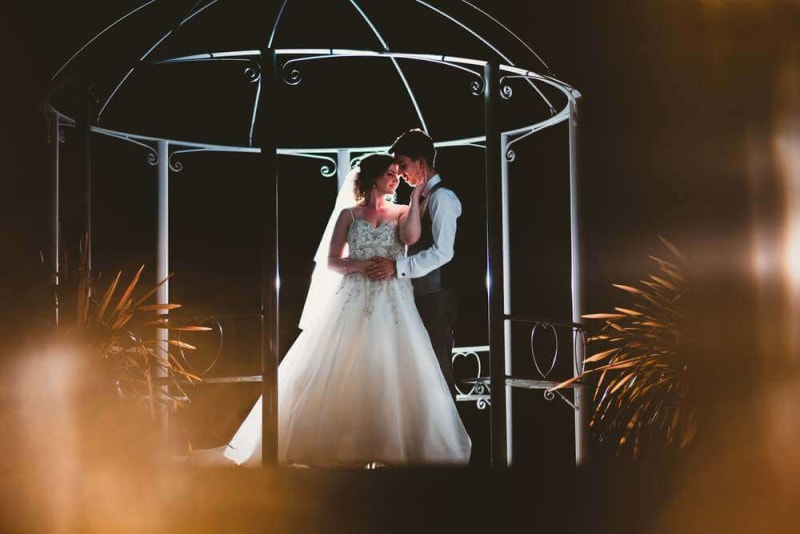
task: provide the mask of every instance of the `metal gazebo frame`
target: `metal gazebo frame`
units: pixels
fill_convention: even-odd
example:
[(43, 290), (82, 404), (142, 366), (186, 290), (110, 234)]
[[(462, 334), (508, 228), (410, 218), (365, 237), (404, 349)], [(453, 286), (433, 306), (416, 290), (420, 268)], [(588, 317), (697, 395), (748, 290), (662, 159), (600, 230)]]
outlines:
[[(49, 100), (46, 110), (50, 124), (52, 196), (52, 269), (56, 291), (59, 285), (61, 154), (62, 127), (76, 127), (82, 133), (86, 196), (86, 226), (91, 248), (91, 148), (91, 133), (119, 139), (144, 147), (149, 151), (148, 161), (158, 169), (157, 280), (164, 280), (169, 275), (169, 210), (168, 191), (171, 171), (180, 171), (181, 164), (173, 156), (193, 152), (234, 152), (259, 154), (262, 174), (273, 179), (263, 189), (269, 196), (264, 201), (261, 317), (262, 331), (261, 339), (263, 411), (263, 456), (265, 465), (277, 463), (277, 385), (279, 314), (279, 279), (277, 211), (277, 162), (280, 155), (309, 157), (323, 160), (322, 174), (330, 176), (338, 172), (340, 185), (350, 167), (354, 154), (385, 150), (387, 146), (322, 147), (296, 148), (281, 147), (274, 119), (279, 102), (259, 95), (271, 95), (278, 83), (300, 83), (300, 63), (315, 62), (357, 57), (391, 62), (405, 82), (397, 61), (427, 62), (458, 70), (473, 78), (472, 90), (483, 98), (484, 128), (482, 135), (438, 141), (436, 147), (477, 146), (485, 150), (486, 197), (487, 285), (489, 309), (488, 326), (491, 376), (485, 384), (491, 390), (491, 458), (493, 467), (511, 464), (511, 386), (546, 390), (555, 383), (544, 380), (524, 380), (514, 376), (511, 367), (511, 322), (523, 320), (547, 328), (562, 327), (572, 331), (573, 374), (581, 373), (585, 351), (582, 325), (583, 295), (579, 243), (577, 144), (577, 103), (581, 93), (559, 79), (505, 62), (428, 54), (391, 52), (382, 42), (383, 50), (272, 48), (272, 38), (266, 47), (259, 50), (234, 50), (177, 56), (158, 60), (161, 65), (209, 61), (243, 61), (247, 74), (258, 86), (251, 122), (249, 145), (220, 144), (152, 136), (101, 127), (98, 118), (127, 77), (123, 78), (98, 112), (89, 93), (84, 113), (72, 117), (56, 108)], [(509, 164), (515, 158), (513, 144), (541, 130), (567, 121), (569, 134), (570, 264), (572, 323), (566, 325), (516, 316), (511, 313), (509, 218)], [(552, 113), (548, 118), (511, 130), (502, 130), (497, 112), (502, 100), (511, 96), (509, 80), (521, 79), (546, 102)], [(574, 384), (576, 464), (584, 462), (588, 453), (587, 428), (589, 404), (583, 385)], [(547, 85), (565, 96), (566, 106), (556, 110), (536, 85)], [(169, 285), (165, 282), (156, 293), (157, 304), (169, 302)], [(55, 77), (51, 97), (62, 89), (61, 68)], [(158, 339), (165, 347), (169, 336), (167, 329), (158, 329)], [(253, 129), (257, 121), (260, 131), (254, 143)], [(425, 123), (415, 103), (420, 122)], [(56, 302), (56, 322), (59, 312)]]

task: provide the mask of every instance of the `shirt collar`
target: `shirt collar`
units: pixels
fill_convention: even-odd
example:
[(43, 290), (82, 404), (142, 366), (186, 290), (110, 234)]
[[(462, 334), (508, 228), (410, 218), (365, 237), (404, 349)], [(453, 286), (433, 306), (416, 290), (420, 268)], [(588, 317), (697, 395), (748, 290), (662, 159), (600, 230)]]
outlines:
[(434, 175), (427, 181), (424, 192), (422, 194), (423, 196), (427, 196), (432, 188), (443, 180), (438, 173)]

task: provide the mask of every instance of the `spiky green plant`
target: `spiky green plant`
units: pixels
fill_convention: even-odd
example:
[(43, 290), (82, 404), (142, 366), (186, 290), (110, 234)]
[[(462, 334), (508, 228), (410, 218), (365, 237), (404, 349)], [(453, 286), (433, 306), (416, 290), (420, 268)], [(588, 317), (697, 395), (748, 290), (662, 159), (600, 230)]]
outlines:
[(180, 308), (181, 304), (145, 304), (148, 300), (168, 278), (136, 295), (144, 265), (140, 267), (120, 294), (122, 271), (118, 272), (112, 281), (103, 288), (100, 275), (94, 275), (89, 267), (88, 247), (84, 237), (77, 277), (72, 277), (66, 272), (62, 304), (74, 300), (75, 317), (61, 324), (73, 333), (87, 350), (91, 359), (103, 367), (104, 375), (121, 397), (146, 404), (153, 419), (157, 417), (159, 405), (177, 406), (183, 403), (186, 396), (181, 384), (199, 382), (201, 378), (187, 370), (174, 355), (170, 347), (193, 351), (195, 346), (170, 338), (166, 343), (156, 338), (156, 329), (166, 329), (172, 331), (208, 331), (207, 327), (172, 324), (163, 312)]
[(594, 409), (590, 424), (595, 436), (603, 442), (616, 442), (618, 455), (628, 449), (634, 458), (639, 457), (644, 446), (659, 442), (670, 446), (685, 447), (692, 439), (696, 430), (696, 412), (687, 375), (688, 363), (684, 360), (682, 349), (681, 301), (687, 288), (687, 282), (683, 274), (684, 258), (681, 252), (666, 239), (660, 239), (673, 257), (671, 262), (650, 255), (658, 267), (658, 274), (651, 274), (636, 287), (618, 284), (612, 286), (626, 293), (632, 303), (624, 307), (615, 307), (613, 313), (599, 313), (584, 315), (585, 319), (603, 322), (599, 332), (588, 339), (589, 347), (596, 350), (586, 361), (584, 373), (554, 387), (560, 389), (578, 381), (585, 383), (595, 382), (593, 401)]

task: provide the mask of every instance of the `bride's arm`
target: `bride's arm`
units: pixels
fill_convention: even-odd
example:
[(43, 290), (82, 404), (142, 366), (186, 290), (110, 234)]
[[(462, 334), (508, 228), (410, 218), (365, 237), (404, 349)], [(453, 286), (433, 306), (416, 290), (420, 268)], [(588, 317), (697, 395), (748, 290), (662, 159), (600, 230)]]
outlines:
[(401, 241), (407, 245), (413, 245), (421, 238), (421, 228), (420, 203), (419, 197), (423, 187), (416, 186), (411, 194), (410, 203), (406, 212), (400, 217), (399, 228), (399, 233)]
[(359, 272), (363, 273), (368, 266), (372, 263), (370, 260), (354, 260), (346, 257), (342, 257), (347, 240), (347, 232), (352, 220), (352, 216), (346, 208), (340, 214), (333, 231), (329, 250), (328, 265), (331, 270), (343, 275)]

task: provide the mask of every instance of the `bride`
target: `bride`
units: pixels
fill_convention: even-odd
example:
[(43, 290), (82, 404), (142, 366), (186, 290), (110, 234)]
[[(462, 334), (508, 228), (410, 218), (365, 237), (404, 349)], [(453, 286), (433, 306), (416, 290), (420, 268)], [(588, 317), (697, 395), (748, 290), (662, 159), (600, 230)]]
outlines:
[[(419, 195), (425, 187), (415, 187), (409, 206), (400, 206), (388, 201), (399, 185), (399, 171), (391, 156), (376, 153), (365, 157), (348, 178), (339, 197), (322, 245), (329, 269), (325, 270), (320, 255), (301, 321), (302, 331), (278, 368), (278, 458), (281, 463), (314, 466), (362, 466), (374, 463), (386, 465), (467, 464), (472, 446), (457, 411), (414, 302), (410, 279), (372, 280), (363, 273), (379, 257), (394, 259), (405, 255), (405, 247), (420, 237)], [(261, 461), (261, 402), (260, 398), (223, 452), (228, 459), (239, 465), (258, 465)], [(331, 275), (340, 277), (331, 285)], [(324, 287), (334, 287), (326, 296)]]

